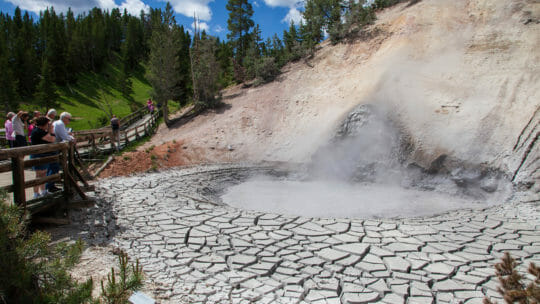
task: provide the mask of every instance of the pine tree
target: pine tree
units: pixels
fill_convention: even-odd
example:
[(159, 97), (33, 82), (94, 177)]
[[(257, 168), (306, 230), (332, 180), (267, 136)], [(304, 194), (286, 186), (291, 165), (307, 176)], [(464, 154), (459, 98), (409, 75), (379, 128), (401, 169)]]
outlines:
[[(176, 94), (175, 90), (180, 79), (180, 75), (178, 73), (179, 63), (177, 54), (178, 38), (174, 29), (176, 26), (171, 4), (167, 3), (164, 13), (159, 10), (153, 10), (153, 26), (150, 44), (150, 53), (147, 73), (147, 77), (153, 88), (153, 97), (157, 102), (162, 104), (163, 115), (166, 125), (170, 126), (171, 123), (168, 117), (168, 101), (173, 98)], [(161, 16), (158, 20), (154, 19), (158, 14)]]
[(255, 25), (252, 19), (253, 9), (248, 0), (229, 0), (226, 7), (229, 12), (228, 26), (227, 27), (230, 32), (227, 35), (232, 47), (234, 55), (234, 61), (237, 66), (235, 68), (236, 73), (235, 78), (239, 81), (243, 81), (243, 73), (239, 67), (243, 67), (243, 61), (252, 39), (250, 32), (251, 28)]
[(13, 72), (17, 82), (17, 89), (18, 95), (25, 97), (30, 97), (35, 89), (37, 82), (37, 74), (39, 67), (37, 57), (34, 49), (36, 38), (36, 31), (32, 20), (27, 12), (22, 16), (19, 8), (17, 7), (14, 13), (12, 35), (11, 39), (13, 47), (14, 64), (14, 68)]
[(284, 31), (283, 37), (285, 50), (285, 55), (288, 61), (295, 61), (301, 58), (303, 54), (301, 47), (301, 41), (294, 23), (295, 22), (291, 22), (289, 29), (289, 31)]
[(329, 0), (329, 5), (330, 15), (328, 19), (328, 24), (327, 26), (330, 39), (333, 44), (338, 43), (343, 37), (343, 27), (341, 19), (342, 11), (341, 0)]
[(58, 95), (56, 92), (56, 87), (52, 80), (52, 69), (46, 58), (42, 65), (41, 72), (41, 78), (39, 83), (35, 94), (35, 98), (39, 105), (46, 109), (57, 107), (57, 101)]
[(9, 16), (0, 13), (0, 84), (0, 100), (5, 112), (17, 110), (18, 106), (18, 100), (16, 95), (17, 82), (13, 74), (12, 69), (13, 65), (10, 62), (10, 52), (8, 48), (7, 41), (8, 39), (7, 30), (9, 26)]
[(260, 48), (262, 40), (261, 35), (261, 31), (258, 23), (253, 30), (252, 34), (252, 38), (248, 48), (244, 59), (243, 66), (246, 72), (246, 80), (252, 79), (257, 77), (256, 68), (257, 64), (261, 57), (261, 48)]
[(197, 27), (195, 27), (193, 46), (191, 56), (192, 78), (194, 91), (193, 95), (195, 104), (201, 109), (213, 107), (216, 103), (216, 96), (220, 88), (218, 80), (219, 80), (220, 72), (218, 63), (215, 56), (217, 49), (217, 38), (206, 35), (206, 32), (199, 33)]
[(227, 41), (221, 41), (218, 39), (216, 39), (216, 47), (217, 49), (216, 54), (216, 58), (219, 64), (221, 72), (219, 79), (220, 87), (226, 87), (234, 83), (234, 71), (232, 63), (233, 51), (230, 45)]

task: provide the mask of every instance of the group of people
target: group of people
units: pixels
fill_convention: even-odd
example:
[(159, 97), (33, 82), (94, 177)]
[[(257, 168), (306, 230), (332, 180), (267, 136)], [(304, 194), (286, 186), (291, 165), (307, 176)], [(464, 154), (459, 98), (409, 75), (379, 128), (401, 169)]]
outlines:
[[(31, 119), (28, 112), (20, 111), (16, 114), (12, 112), (8, 112), (5, 127), (6, 138), (9, 144), (10, 148), (27, 146), (29, 141), (31, 145), (47, 144), (50, 143), (66, 141), (76, 142), (70, 129), (66, 127), (70, 122), (72, 118), (71, 114), (67, 112), (61, 113), (59, 119), (55, 120), (57, 113), (55, 109), (50, 109), (44, 117), (39, 111), (33, 111), (33, 116)], [(59, 163), (51, 163), (47, 164), (32, 166), (37, 178), (40, 178), (59, 173)], [(54, 182), (40, 185), (34, 187), (34, 198), (36, 198), (61, 190), (55, 186)], [(29, 155), (31, 159), (54, 155), (57, 152), (49, 152), (45, 153)]]

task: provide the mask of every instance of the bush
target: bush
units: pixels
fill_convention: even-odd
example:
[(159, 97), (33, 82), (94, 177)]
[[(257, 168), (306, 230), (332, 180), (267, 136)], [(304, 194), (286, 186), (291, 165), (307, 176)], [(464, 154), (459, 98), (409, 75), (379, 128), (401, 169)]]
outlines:
[[(5, 193), (0, 193), (0, 303), (63, 303), (67, 304), (92, 303), (100, 303), (100, 301), (92, 298), (93, 281), (91, 277), (83, 283), (76, 282), (69, 273), (70, 269), (75, 266), (78, 262), (84, 246), (83, 242), (79, 240), (73, 244), (61, 243), (55, 246), (49, 246), (51, 239), (48, 233), (38, 231), (31, 234), (27, 232), (25, 214), (16, 206), (10, 206), (5, 201)], [(126, 253), (122, 253), (119, 257), (119, 277), (117, 281), (114, 269), (108, 277), (108, 283), (106, 287), (102, 284), (102, 302), (112, 304), (126, 303), (130, 293), (142, 286), (142, 269), (137, 261), (134, 266), (129, 267)]]
[(255, 69), (256, 75), (265, 82), (268, 82), (273, 80), (280, 72), (279, 68), (275, 61), (275, 58), (271, 57), (263, 57), (256, 62)]
[(90, 303), (94, 301), (91, 296), (92, 286), (92, 278), (83, 283), (79, 283), (72, 279), (67, 271), (76, 264), (83, 249), (83, 244), (80, 240), (71, 245), (63, 243), (53, 247), (49, 246), (50, 240), (50, 235), (40, 231), (30, 234), (26, 231), (26, 225), (22, 211), (15, 206), (8, 206), (5, 202), (5, 196), (0, 201), (0, 270), (0, 302), (5, 303)]

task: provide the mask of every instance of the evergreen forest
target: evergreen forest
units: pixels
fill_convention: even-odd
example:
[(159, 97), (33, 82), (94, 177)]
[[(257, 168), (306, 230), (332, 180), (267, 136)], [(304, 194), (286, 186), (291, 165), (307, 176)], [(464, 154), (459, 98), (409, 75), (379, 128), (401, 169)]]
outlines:
[(45, 111), (55, 107), (71, 110), (75, 117), (91, 116), (76, 127), (87, 128), (106, 123), (113, 112), (122, 116), (143, 105), (146, 98), (150, 97), (163, 106), (166, 123), (170, 101), (178, 107), (191, 103), (202, 109), (216, 105), (220, 89), (233, 84), (248, 82), (256, 85), (273, 80), (287, 62), (311, 58), (320, 42), (328, 38), (334, 44), (359, 37), (364, 28), (375, 20), (375, 11), (394, 4), (400, 0), (378, 0), (371, 2), (348, 0), (307, 0), (301, 24), (291, 23), (288, 30), (267, 39), (262, 39), (260, 25), (253, 22), (253, 8), (248, 0), (228, 0), (226, 7), (229, 12), (227, 41), (223, 41), (196, 28), (191, 33), (176, 23), (172, 7), (168, 2), (164, 9), (158, 8), (134, 16), (118, 9), (106, 10), (96, 8), (77, 16), (70, 10), (58, 13), (51, 7), (41, 12), (37, 21), (28, 13), (16, 8), (13, 15), (0, 12), (0, 102), (6, 112), (21, 109)]

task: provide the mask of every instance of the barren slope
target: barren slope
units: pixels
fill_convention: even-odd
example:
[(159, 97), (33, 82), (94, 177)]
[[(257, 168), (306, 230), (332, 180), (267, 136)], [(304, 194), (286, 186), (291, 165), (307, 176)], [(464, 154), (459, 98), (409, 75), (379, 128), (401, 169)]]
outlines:
[[(287, 161), (307, 161), (317, 148), (327, 142), (345, 115), (357, 104), (374, 103), (385, 109), (410, 137), (413, 148), (409, 160), (425, 167), (443, 153), (452, 159), (474, 164), (486, 164), (502, 169), (511, 176), (517, 171), (516, 180), (538, 181), (539, 142), (540, 100), (540, 23), (540, 2), (531, 0), (498, 1), (491, 0), (452, 1), (448, 0), (425, 0), (413, 5), (402, 4), (379, 13), (378, 20), (366, 37), (353, 43), (332, 46), (325, 42), (312, 60), (293, 63), (287, 66), (277, 81), (255, 88), (230, 87), (224, 94), (225, 108), (202, 115), (185, 124), (169, 129), (162, 126), (153, 140), (139, 150), (143, 151), (152, 145), (157, 145), (158, 162), (162, 167), (207, 162), (276, 160)], [(131, 162), (113, 165), (105, 174), (114, 174), (124, 168), (137, 168), (138, 159), (152, 153), (139, 152)]]

